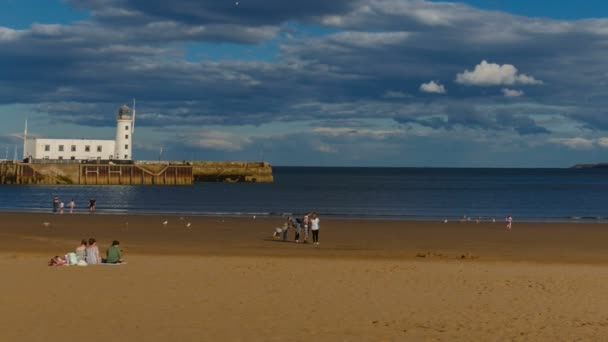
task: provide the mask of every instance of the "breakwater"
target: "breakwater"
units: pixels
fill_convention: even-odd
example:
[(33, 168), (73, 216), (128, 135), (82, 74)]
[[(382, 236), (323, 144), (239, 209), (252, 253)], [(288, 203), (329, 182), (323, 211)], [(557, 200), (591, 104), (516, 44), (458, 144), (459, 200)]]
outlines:
[(82, 163), (55, 163), (51, 162), (37, 163), (8, 162), (0, 162), (0, 184), (29, 184), (52, 185), (58, 184), (71, 185), (189, 185), (195, 182), (273, 182), (272, 168), (269, 163), (262, 162), (204, 162), (200, 161), (188, 162), (136, 162), (132, 164), (115, 164), (110, 162)]

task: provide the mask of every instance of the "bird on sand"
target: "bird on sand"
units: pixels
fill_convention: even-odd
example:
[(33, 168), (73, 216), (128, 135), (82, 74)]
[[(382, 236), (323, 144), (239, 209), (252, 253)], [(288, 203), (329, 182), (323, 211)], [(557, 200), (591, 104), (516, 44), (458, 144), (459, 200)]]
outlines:
[(191, 224), (189, 221), (186, 225), (187, 228), (190, 228)]
[(45, 227), (49, 227), (51, 223), (49, 222), (44, 222), (41, 224)]
[(169, 223), (168, 222), (166, 219), (163, 223), (164, 227), (165, 226)]

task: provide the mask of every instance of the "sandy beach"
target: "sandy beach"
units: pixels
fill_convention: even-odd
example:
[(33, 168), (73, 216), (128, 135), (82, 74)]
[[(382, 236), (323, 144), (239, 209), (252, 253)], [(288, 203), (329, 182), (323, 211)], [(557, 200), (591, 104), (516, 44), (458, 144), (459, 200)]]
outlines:
[[(76, 339), (127, 341), (192, 341), (213, 340), (236, 341), (292, 341), (317, 340), (324, 341), (519, 340), (523, 341), (599, 340), (608, 335), (608, 299), (603, 294), (608, 275), (608, 228), (602, 224), (515, 223), (513, 231), (507, 232), (502, 222), (462, 223), (327, 219), (321, 218), (320, 246), (272, 241), (271, 229), (282, 224), (282, 218), (245, 218), (150, 216), (16, 214), (0, 213), (0, 293), (0, 341), (60, 341)], [(120, 266), (47, 267), (48, 258), (73, 250), (81, 238), (95, 237), (104, 251), (114, 238), (120, 240), (129, 264)]]

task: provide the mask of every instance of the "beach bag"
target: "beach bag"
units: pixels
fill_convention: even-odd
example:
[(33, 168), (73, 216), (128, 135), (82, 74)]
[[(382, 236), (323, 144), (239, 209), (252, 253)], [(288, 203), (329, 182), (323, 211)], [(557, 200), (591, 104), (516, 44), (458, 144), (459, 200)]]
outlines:
[(75, 265), (78, 263), (78, 259), (76, 254), (72, 252), (70, 254), (69, 252), (66, 256), (67, 263), (70, 265)]

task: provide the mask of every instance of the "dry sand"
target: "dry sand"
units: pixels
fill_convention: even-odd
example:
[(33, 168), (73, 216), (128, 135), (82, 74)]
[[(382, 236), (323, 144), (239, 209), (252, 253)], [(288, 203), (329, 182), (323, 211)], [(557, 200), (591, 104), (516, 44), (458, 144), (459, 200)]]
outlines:
[[(0, 214), (0, 341), (60, 341), (84, 339), (91, 341), (303, 341), (307, 340), (326, 341), (506, 341), (604, 340), (608, 334), (608, 299), (605, 288), (608, 278), (608, 226), (597, 224), (515, 224), (512, 232), (505, 231), (503, 223), (437, 223), (425, 222), (332, 220), (321, 218), (321, 246), (271, 241), (271, 229), (283, 222), (278, 218), (241, 218), (158, 216)], [(129, 263), (121, 266), (49, 267), (45, 264), (51, 256), (71, 251), (81, 238), (96, 237), (102, 247), (119, 238)]]

